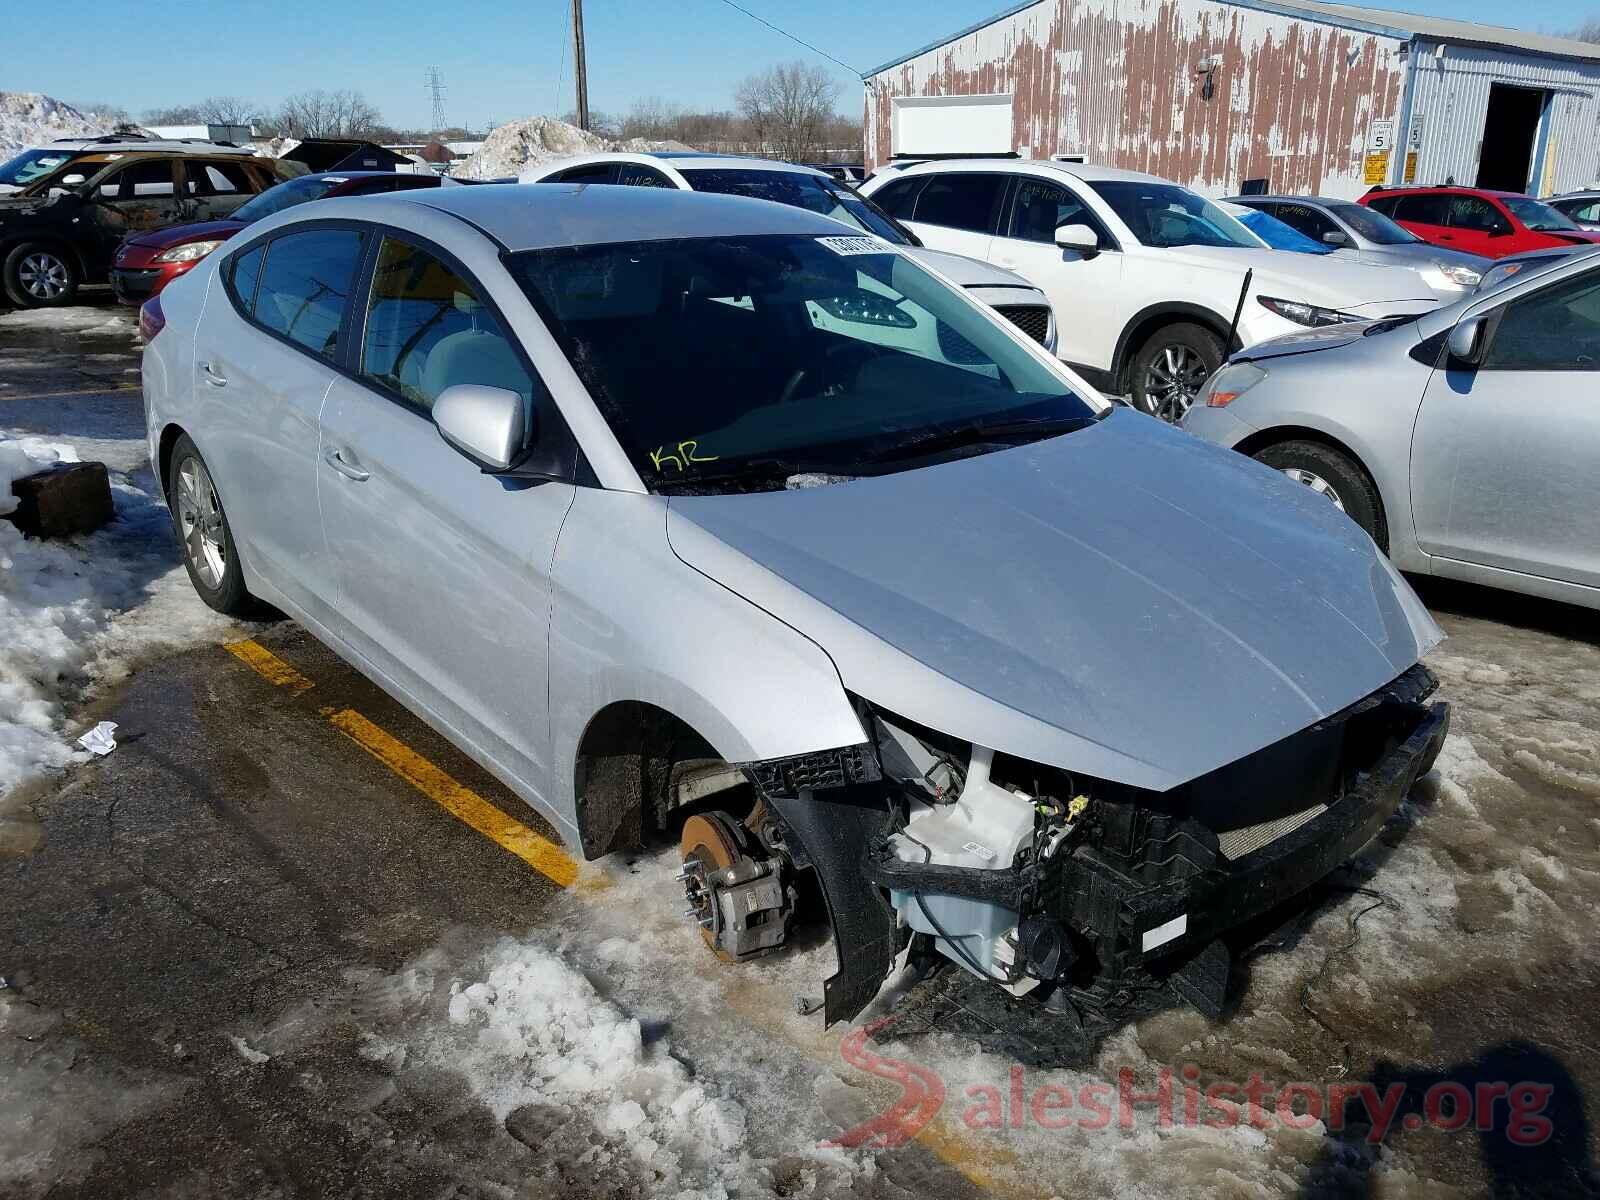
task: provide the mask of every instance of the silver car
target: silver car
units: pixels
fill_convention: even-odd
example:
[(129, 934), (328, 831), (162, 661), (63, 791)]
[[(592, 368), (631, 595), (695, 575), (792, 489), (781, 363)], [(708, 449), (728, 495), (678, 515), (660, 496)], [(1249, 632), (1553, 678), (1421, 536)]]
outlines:
[(1259, 345), (1237, 355), (1209, 381), (1183, 425), (1193, 434), (1241, 451), (1307, 485), (1361, 525), (1399, 568), (1600, 607), (1600, 505), (1596, 504), (1595, 464), (1600, 461), (1600, 246), (1533, 262), (1496, 286), (1448, 308), (1364, 326), (1331, 327)]
[(1347, 200), (1283, 195), (1253, 195), (1233, 197), (1230, 201), (1269, 214), (1320, 244), (1331, 247), (1339, 256), (1370, 264), (1409, 267), (1418, 271), (1426, 284), (1445, 301), (1454, 300), (1471, 291), (1491, 262), (1487, 258), (1430, 244), (1376, 210)]
[(1013, 326), (897, 248), (795, 207), (661, 189), (554, 186), (443, 189), (314, 202), (264, 220), (164, 291), (143, 313), (149, 440), (196, 590), (214, 608), (241, 613), (257, 597), (288, 613), (504, 780), (589, 858), (671, 829), (683, 851), (680, 904), (711, 951), (736, 962), (779, 949), (808, 915), (799, 876), (814, 872), (836, 940), (838, 969), (823, 993), (829, 1021), (859, 1013), (898, 961), (949, 961), (1013, 993), (1052, 997), (1063, 1020), (1110, 1012), (1160, 986), (1216, 1010), (1228, 962), (1221, 932), (1302, 890), (1367, 841), (1438, 752), (1448, 717), (1419, 658), (1441, 635), (1411, 591), (1364, 535), (1323, 501), (1272, 472), (1102, 399)]

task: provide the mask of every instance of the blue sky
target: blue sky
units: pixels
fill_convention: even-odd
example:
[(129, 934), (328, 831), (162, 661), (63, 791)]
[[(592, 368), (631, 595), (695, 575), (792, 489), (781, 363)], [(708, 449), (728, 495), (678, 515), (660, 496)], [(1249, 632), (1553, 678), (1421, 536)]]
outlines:
[[(271, 106), (288, 93), (315, 87), (360, 89), (394, 126), (424, 126), (430, 119), (424, 72), (437, 65), (447, 86), (447, 118), (479, 128), (487, 121), (571, 109), (571, 54), (563, 55), (568, 0), (448, 0), (430, 5), (389, 0), (279, 0), (269, 6), (229, 0), (161, 0), (156, 4), (116, 4), (100, 0), (77, 6), (35, 1), (6, 4), (7, 44), (31, 49), (9, 57), (0, 87), (43, 92), (68, 101), (113, 101), (134, 112), (217, 94), (239, 94)], [(717, 0), (584, 0), (592, 109), (621, 114), (637, 98), (655, 96), (691, 107), (730, 107), (738, 80), (775, 62), (812, 55)], [(1007, 8), (1007, 0), (739, 0), (743, 5), (857, 68), (869, 68)], [(1409, 0), (1389, 7), (1549, 32), (1568, 29), (1600, 10), (1600, 0), (1525, 0), (1513, 9), (1502, 0)], [(859, 88), (850, 73), (817, 59), (840, 79), (842, 109), (856, 110)]]

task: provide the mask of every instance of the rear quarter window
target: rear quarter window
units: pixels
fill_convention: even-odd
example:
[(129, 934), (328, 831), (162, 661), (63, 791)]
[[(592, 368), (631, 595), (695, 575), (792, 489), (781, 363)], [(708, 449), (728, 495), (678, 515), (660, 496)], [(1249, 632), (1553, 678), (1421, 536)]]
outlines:
[(265, 254), (265, 244), (261, 244), (233, 257), (228, 264), (226, 277), (228, 289), (237, 308), (247, 315), (253, 316), (258, 281)]

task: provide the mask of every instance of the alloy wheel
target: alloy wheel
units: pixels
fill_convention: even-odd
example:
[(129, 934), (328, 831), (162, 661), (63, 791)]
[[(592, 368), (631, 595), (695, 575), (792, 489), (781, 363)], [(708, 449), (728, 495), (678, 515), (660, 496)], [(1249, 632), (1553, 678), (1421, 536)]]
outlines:
[(46, 302), (60, 299), (67, 291), (70, 279), (70, 274), (66, 263), (54, 254), (41, 251), (35, 251), (24, 256), (18, 267), (18, 280), (24, 291), (33, 299)]
[(207, 588), (215, 589), (221, 586), (227, 565), (222, 511), (210, 476), (204, 464), (195, 458), (188, 458), (180, 466), (177, 477), (178, 524), (185, 555), (194, 571)]
[(1192, 347), (1178, 343), (1171, 343), (1162, 348), (1147, 368), (1144, 388), (1151, 415), (1173, 424), (1181, 421), (1200, 391), (1210, 373), (1200, 353)]
[(1341, 512), (1345, 512), (1345, 505), (1335, 488), (1324, 478), (1312, 471), (1296, 467), (1286, 467), (1280, 469), (1286, 477), (1309, 488), (1314, 492), (1325, 497)]

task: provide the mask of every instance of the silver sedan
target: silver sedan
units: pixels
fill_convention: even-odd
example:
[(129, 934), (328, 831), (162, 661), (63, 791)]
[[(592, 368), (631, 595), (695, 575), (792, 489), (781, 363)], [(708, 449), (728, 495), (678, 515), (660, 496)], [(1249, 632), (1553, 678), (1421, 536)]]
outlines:
[(1467, 300), (1417, 317), (1329, 328), (1268, 342), (1238, 354), (1210, 380), (1184, 422), (1186, 430), (1245, 453), (1310, 487), (1366, 530), (1402, 570), (1455, 578), (1600, 608), (1600, 403), (1600, 247), (1549, 257), (1531, 256), (1524, 270)]
[(949, 962), (1016, 995), (1037, 991), (1065, 1021), (1165, 986), (1215, 1012), (1227, 974), (1223, 932), (1304, 889), (1371, 838), (1440, 748), (1449, 715), (1419, 659), (1441, 634), (1371, 541), (1319, 498), (1252, 463), (1101, 399), (1024, 333), (899, 249), (820, 215), (756, 200), (655, 189), (556, 186), (447, 189), (315, 202), (261, 222), (146, 305), (144, 376), (150, 444), (198, 595), (222, 611), (247, 612), (256, 597), (288, 613), (487, 766), (591, 858), (667, 830), (679, 839), (688, 927), (724, 960), (772, 953), (809, 914), (799, 875), (815, 873), (840, 963), (824, 992), (828, 1020), (854, 1016), (898, 962)]

